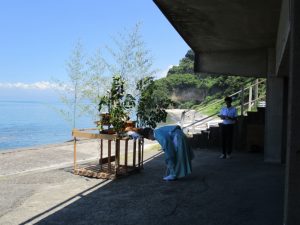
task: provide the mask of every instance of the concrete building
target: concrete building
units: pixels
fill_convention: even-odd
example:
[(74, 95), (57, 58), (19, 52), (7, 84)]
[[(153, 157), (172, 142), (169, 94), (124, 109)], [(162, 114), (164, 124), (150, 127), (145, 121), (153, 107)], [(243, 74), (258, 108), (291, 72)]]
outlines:
[(267, 163), (285, 163), (286, 170), (285, 175), (286, 179), (285, 186), (284, 220), (281, 224), (290, 225), (300, 225), (300, 219), (300, 99), (300, 1), (294, 0), (253, 0), (249, 1), (223, 0), (154, 0), (155, 3), (176, 30), (195, 53), (195, 71), (221, 75), (235, 75), (267, 78), (267, 108), (266, 113), (264, 158)]

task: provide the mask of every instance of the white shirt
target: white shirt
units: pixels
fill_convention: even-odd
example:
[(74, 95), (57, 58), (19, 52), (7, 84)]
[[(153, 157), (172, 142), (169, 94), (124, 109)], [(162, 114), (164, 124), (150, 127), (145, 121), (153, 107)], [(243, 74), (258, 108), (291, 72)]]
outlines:
[[(226, 106), (222, 108), (219, 115), (221, 116), (225, 116), (233, 118), (236, 118), (237, 116), (237, 112), (236, 108), (232, 106), (228, 108), (227, 106)], [(235, 122), (235, 120), (225, 119), (223, 119), (223, 124), (234, 124)]]

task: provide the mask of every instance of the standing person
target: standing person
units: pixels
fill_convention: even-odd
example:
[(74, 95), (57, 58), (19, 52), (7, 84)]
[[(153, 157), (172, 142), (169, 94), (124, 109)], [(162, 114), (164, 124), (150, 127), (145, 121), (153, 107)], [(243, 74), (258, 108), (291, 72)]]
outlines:
[(182, 177), (186, 176), (192, 172), (192, 167), (191, 160), (195, 157), (187, 142), (187, 138), (179, 126), (173, 125), (169, 125), (154, 129), (150, 128), (145, 128), (140, 130), (139, 134), (148, 139), (153, 140), (157, 140), (161, 146), (165, 154), (165, 160), (167, 167), (166, 175), (163, 179), (166, 181), (172, 181)]
[(222, 154), (219, 158), (231, 158), (232, 148), (233, 143), (234, 125), (236, 123), (237, 119), (237, 112), (236, 108), (232, 106), (232, 98), (227, 96), (225, 99), (226, 106), (223, 107), (220, 112), (218, 116), (223, 120), (221, 127), (222, 139)]

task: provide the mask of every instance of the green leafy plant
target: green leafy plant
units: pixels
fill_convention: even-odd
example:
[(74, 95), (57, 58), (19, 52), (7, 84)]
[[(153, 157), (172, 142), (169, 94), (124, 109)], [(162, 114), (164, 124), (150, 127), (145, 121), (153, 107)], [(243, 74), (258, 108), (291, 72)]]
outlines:
[(154, 83), (153, 77), (145, 77), (137, 82), (136, 89), (139, 91), (140, 95), (138, 99), (137, 113), (138, 127), (150, 127), (155, 128), (159, 122), (166, 122), (167, 115), (166, 108), (173, 103), (169, 98), (163, 98), (159, 95), (155, 95), (154, 92), (156, 88), (155, 81)]
[(131, 109), (135, 106), (135, 98), (130, 94), (125, 94), (125, 92), (124, 88), (125, 82), (123, 78), (119, 75), (114, 75), (110, 91), (107, 92), (107, 95), (103, 96), (100, 99), (98, 111), (101, 113), (104, 107), (105, 106), (106, 106), (108, 111), (109, 117), (109, 121), (113, 127), (116, 132), (119, 133), (123, 130), (124, 126), (124, 124), (128, 118), (129, 113)]

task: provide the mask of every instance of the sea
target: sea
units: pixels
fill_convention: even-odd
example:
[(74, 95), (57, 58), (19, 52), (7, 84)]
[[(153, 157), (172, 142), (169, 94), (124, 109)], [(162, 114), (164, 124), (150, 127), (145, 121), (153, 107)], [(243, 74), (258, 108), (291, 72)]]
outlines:
[[(53, 144), (66, 142), (72, 140), (71, 132), (72, 132), (73, 125), (65, 119), (59, 111), (60, 109), (64, 109), (65, 107), (62, 103), (58, 102), (26, 101), (0, 101), (0, 152), (3, 151), (49, 144)], [(91, 116), (85, 115), (76, 119), (76, 128), (86, 128), (95, 127), (94, 120), (96, 119)]]

